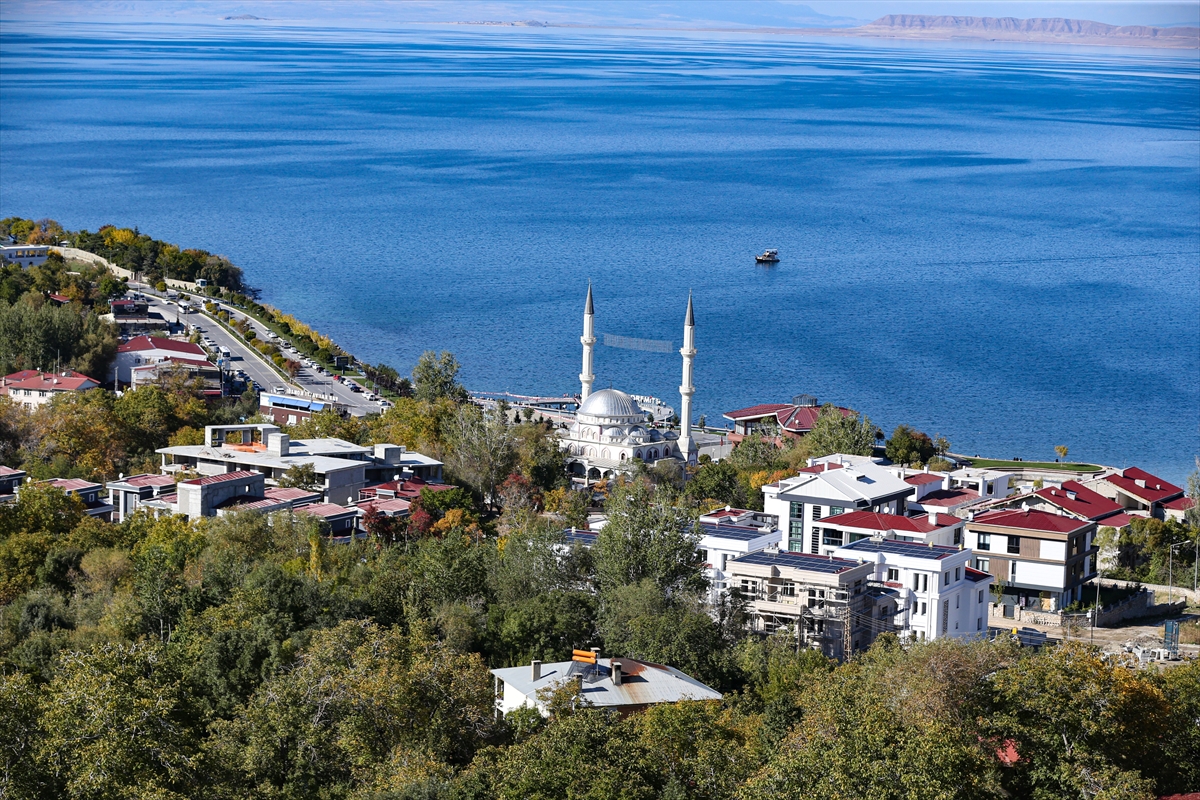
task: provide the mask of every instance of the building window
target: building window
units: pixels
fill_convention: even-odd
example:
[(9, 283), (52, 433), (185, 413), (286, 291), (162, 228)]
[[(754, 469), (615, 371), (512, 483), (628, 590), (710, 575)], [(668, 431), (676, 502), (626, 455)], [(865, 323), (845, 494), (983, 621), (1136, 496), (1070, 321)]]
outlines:
[(978, 616), (977, 621), (977, 631), (982, 631), (983, 627), (983, 618)]
[(953, 544), (958, 545), (962, 543), (962, 532), (961, 528), (955, 528), (954, 531)]
[(812, 520), (817, 521), (822, 518), (821, 509), (821, 505), (814, 504), (812, 507)]
[(843, 532), (839, 530), (825, 527), (822, 541), (824, 545), (839, 546), (844, 544), (843, 536)]
[(709, 563), (708, 556), (708, 551), (703, 549), (699, 550), (700, 559), (702, 563), (707, 564)]
[(950, 582), (950, 574), (947, 570), (947, 572), (943, 573), (943, 586), (948, 586)]
[(803, 503), (795, 502), (790, 502), (789, 507), (789, 517), (794, 520), (803, 518)]
[(961, 573), (961, 567), (956, 567), (955, 570), (955, 579), (956, 583), (959, 579), (960, 581)]
[(1007, 552), (1010, 554), (1020, 554), (1020, 537), (1016, 536), (1007, 536)]
[(898, 581), (899, 576), (899, 572), (897, 568), (887, 568), (887, 581), (892, 582)]
[(844, 513), (844, 507), (834, 507), (830, 506), (830, 516), (834, 516), (839, 515)]
[(978, 570), (986, 573), (990, 571), (990, 559), (976, 559), (975, 565)]
[(990, 534), (984, 533), (978, 533), (978, 539), (977, 550), (987, 551), (990, 550)]
[(782, 595), (786, 597), (796, 597), (796, 585), (791, 582), (783, 583), (782, 590)]
[(727, 571), (727, 566), (729, 555), (727, 554), (721, 554), (721, 568), (722, 572)]
[(919, 614), (923, 616), (927, 614), (927, 603), (923, 601), (920, 605), (920, 610)]
[(978, 595), (978, 600), (979, 604), (984, 602), (984, 592), (983, 590), (979, 590)]

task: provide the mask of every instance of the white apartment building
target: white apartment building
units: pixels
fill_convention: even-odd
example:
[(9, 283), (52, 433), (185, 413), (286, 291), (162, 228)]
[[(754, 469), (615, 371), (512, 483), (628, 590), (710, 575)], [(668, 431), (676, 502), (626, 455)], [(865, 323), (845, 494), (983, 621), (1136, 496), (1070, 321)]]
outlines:
[(871, 579), (897, 591), (900, 599), (893, 626), (900, 637), (922, 641), (943, 637), (970, 638), (984, 636), (987, 632), (992, 576), (971, 567), (972, 551), (957, 547), (887, 539), (865, 538), (837, 549), (832, 553), (836, 558), (865, 561), (873, 567)]
[(1083, 598), (1084, 584), (1095, 575), (1097, 548), (1093, 542), (1097, 527), (1095, 522), (1058, 513), (1029, 509), (996, 509), (976, 515), (966, 523), (966, 545), (974, 551), (975, 568), (993, 575), (1005, 588), (1004, 600), (1005, 614), (1010, 615), (1012, 606), (1018, 603), (1054, 613)]
[[(698, 523), (703, 536), (697, 546), (704, 564), (704, 572), (710, 583), (710, 600), (715, 603), (728, 587), (728, 562), (748, 554), (765, 550), (778, 550), (783, 538), (782, 532), (773, 525), (754, 524), (754, 511), (728, 509), (716, 515), (701, 516)], [(738, 517), (729, 512), (741, 512), (744, 518)]]
[(824, 519), (851, 511), (869, 511), (903, 516), (907, 509), (907, 498), (914, 493), (914, 487), (908, 484), (891, 469), (875, 464), (871, 459), (834, 456), (802, 469), (796, 477), (784, 479), (777, 483), (763, 486), (764, 512), (776, 516), (786, 535), (786, 549), (793, 552), (820, 553)]
[(960, 546), (963, 542), (964, 520), (955, 516), (934, 511), (927, 515), (911, 517), (865, 511), (854, 511), (823, 519), (821, 527), (821, 543), (820, 554), (829, 555), (839, 548), (863, 539), (886, 539), (954, 547)]

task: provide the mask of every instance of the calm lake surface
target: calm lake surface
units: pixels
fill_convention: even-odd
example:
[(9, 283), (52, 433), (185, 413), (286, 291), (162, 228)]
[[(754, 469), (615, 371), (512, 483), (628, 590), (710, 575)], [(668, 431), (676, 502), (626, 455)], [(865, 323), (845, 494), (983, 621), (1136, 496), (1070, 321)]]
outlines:
[[(589, 279), (595, 285), (598, 332), (679, 342), (688, 291), (696, 293), (696, 407), (711, 422), (730, 409), (807, 393), (861, 410), (887, 430), (901, 421), (949, 438), (957, 452), (1053, 459), (1053, 444), (1068, 444), (1071, 458), (1143, 467), (1180, 482), (1200, 450), (1200, 71), (1195, 52), (929, 44), (740, 35), (429, 27), (380, 32), (237, 26), (31, 24), (8, 20), (0, 31), (0, 216), (54, 217), (70, 228), (128, 225), (165, 240), (220, 252), (241, 266), (266, 301), (303, 318), (362, 358), (408, 370), (424, 349), (454, 350), (469, 388), (544, 393), (577, 392), (582, 302)], [(679, 356), (600, 346), (596, 355), (597, 385), (660, 396), (678, 408)], [(781, 264), (758, 268), (753, 254), (779, 247)]]

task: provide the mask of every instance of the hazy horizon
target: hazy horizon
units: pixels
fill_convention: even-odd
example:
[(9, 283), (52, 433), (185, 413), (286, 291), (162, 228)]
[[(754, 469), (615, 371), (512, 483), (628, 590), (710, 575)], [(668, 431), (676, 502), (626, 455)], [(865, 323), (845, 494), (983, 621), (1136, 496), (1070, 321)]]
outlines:
[(860, 25), (889, 14), (920, 14), (1032, 18), (1039, 17), (1065, 17), (1118, 25), (1176, 26), (1200, 24), (1200, 3), (995, 0), (862, 0), (856, 3), (845, 0), (746, 0), (734, 3), (717, 0), (635, 0), (631, 2), (588, 0), (567, 3), (562, 0), (371, 0), (235, 0), (179, 0), (175, 2), (152, 2), (148, 0), (11, 0), (0, 5), (0, 18), (63, 20), (127, 21), (133, 18), (155, 21), (202, 22), (247, 15), (285, 24), (364, 25), (447, 22), (509, 22), (533, 20), (552, 24), (651, 27), (837, 28)]

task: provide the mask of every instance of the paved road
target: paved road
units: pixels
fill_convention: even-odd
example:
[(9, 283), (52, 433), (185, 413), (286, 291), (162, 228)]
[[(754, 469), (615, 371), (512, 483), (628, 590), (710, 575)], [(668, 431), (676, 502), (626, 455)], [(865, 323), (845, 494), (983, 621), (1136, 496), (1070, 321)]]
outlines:
[[(303, 368), (295, 380), (287, 381), (268, 364), (263, 357), (240, 337), (232, 333), (202, 312), (183, 313), (178, 306), (156, 295), (149, 286), (130, 283), (131, 288), (145, 294), (152, 309), (163, 315), (164, 319), (199, 325), (206, 336), (219, 346), (228, 347), (233, 356), (228, 365), (229, 369), (241, 369), (263, 390), (274, 393), (281, 387), (297, 388), (303, 392), (319, 395), (321, 400), (333, 398), (342, 403), (356, 416), (380, 412), (379, 404), (368, 400), (365, 393), (355, 393), (346, 385), (336, 381), (328, 374), (323, 375), (308, 367)], [(228, 306), (216, 303), (229, 312), (234, 320), (247, 319), (254, 328), (259, 337), (265, 339), (268, 330), (255, 320)], [(302, 359), (299, 354), (285, 353), (296, 361)]]

